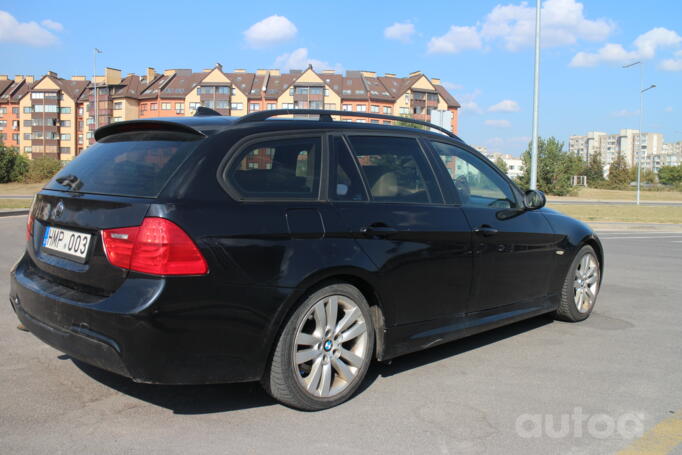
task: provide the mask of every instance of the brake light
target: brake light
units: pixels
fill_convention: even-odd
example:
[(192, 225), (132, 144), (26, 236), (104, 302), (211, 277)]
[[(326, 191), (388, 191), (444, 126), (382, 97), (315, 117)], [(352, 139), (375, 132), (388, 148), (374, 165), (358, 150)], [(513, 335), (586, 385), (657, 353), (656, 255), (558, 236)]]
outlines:
[(102, 230), (102, 238), (106, 256), (111, 264), (122, 268), (144, 273), (159, 275), (202, 275), (208, 272), (206, 261), (193, 241), (179, 226), (164, 218), (149, 217), (144, 219), (141, 226)]
[(31, 239), (33, 235), (34, 217), (30, 211), (27, 219), (26, 232), (26, 239), (27, 241)]

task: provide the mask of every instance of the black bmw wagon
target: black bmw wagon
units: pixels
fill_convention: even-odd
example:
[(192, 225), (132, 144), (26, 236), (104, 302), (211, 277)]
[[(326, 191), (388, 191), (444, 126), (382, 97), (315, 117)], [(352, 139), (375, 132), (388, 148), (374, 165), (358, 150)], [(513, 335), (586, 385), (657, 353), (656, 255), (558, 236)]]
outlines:
[[(26, 226), (26, 252), (11, 271), (10, 302), (20, 321), (39, 339), (74, 358), (143, 383), (196, 384), (259, 381), (275, 399), (298, 409), (319, 410), (339, 404), (354, 394), (374, 359), (381, 361), (545, 313), (570, 322), (586, 319), (594, 307), (603, 274), (603, 252), (599, 239), (587, 225), (545, 207), (544, 194), (531, 190), (525, 193), (478, 152), (444, 129), (419, 121), (367, 113), (353, 115), (384, 120), (384, 124), (335, 122), (336, 111), (274, 110), (231, 119), (201, 108), (197, 117), (141, 120), (110, 124), (95, 131), (96, 143), (70, 163), (36, 195)], [(387, 125), (397, 120), (411, 122), (425, 129)]]

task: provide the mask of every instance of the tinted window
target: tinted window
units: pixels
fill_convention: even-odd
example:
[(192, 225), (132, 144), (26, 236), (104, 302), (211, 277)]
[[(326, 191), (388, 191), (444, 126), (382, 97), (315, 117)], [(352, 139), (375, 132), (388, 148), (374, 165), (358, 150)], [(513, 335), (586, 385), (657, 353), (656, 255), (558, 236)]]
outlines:
[(320, 138), (310, 138), (284, 139), (266, 141), (251, 145), (241, 152), (237, 159), (228, 171), (227, 179), (245, 198), (303, 199), (317, 199), (319, 187), (320, 165)]
[[(201, 137), (185, 133), (145, 131), (124, 133), (107, 136), (90, 147), (59, 172), (45, 188), (57, 190), (68, 190), (70, 185), (80, 192), (88, 193), (145, 197), (155, 197), (163, 188), (173, 173), (198, 145)], [(67, 187), (56, 182), (67, 176), (73, 176), (78, 179), (70, 178), (71, 184)]]
[(442, 202), (433, 177), (419, 145), (415, 139), (409, 138), (381, 136), (351, 136), (349, 139), (355, 155), (360, 166), (373, 201), (382, 202), (398, 202), (417, 203)]
[(345, 143), (342, 138), (337, 136), (332, 138), (333, 148), (330, 181), (330, 187), (329, 196), (331, 200), (352, 201), (362, 201), (367, 199), (363, 185), (356, 164)]
[(501, 208), (510, 208), (516, 206), (516, 199), (508, 183), (488, 164), (471, 154), (452, 145), (439, 142), (431, 142), (433, 146), (445, 165), (458, 193), (462, 205)]

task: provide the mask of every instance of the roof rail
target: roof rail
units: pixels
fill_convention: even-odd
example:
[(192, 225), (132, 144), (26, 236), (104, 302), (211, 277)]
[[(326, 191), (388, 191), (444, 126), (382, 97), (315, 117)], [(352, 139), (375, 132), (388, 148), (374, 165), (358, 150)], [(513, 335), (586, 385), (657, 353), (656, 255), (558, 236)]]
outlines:
[(360, 117), (378, 119), (382, 119), (421, 125), (437, 130), (451, 137), (461, 141), (459, 137), (450, 131), (444, 128), (425, 121), (415, 119), (408, 117), (400, 117), (396, 116), (363, 112), (314, 109), (277, 109), (273, 110), (268, 110), (253, 112), (237, 118), (233, 125), (244, 123), (256, 122), (265, 120), (271, 117), (285, 115), (320, 115), (319, 121), (332, 121), (332, 115), (351, 117)]
[(206, 107), (200, 106), (196, 109), (194, 116), (219, 116), (222, 115), (218, 112), (212, 109)]

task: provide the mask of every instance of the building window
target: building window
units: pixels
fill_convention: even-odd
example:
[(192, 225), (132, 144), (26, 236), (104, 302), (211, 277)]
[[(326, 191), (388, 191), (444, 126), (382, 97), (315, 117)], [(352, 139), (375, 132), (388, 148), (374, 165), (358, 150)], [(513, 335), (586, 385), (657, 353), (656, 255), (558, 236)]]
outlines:
[(123, 109), (123, 102), (115, 102), (113, 105), (113, 109), (115, 110), (119, 110)]
[(217, 100), (215, 103), (215, 108), (218, 109), (228, 109), (229, 107), (229, 102), (226, 100)]
[(388, 115), (392, 114), (392, 108), (388, 106), (384, 106), (383, 109), (383, 113)]
[(83, 136), (84, 135), (80, 134), (78, 136), (78, 144), (81, 145), (83, 144)]
[(77, 113), (78, 111), (78, 115), (81, 116), (83, 115), (84, 111), (83, 107), (79, 107)]
[(342, 110), (345, 111), (352, 111), (352, 105), (348, 104), (343, 104), (342, 106)]
[[(71, 112), (71, 107), (62, 107), (59, 109), (60, 113), (65, 114), (70, 114)], [(46, 112), (48, 112), (47, 110)]]
[(322, 101), (310, 101), (309, 104), (309, 108), (312, 109), (322, 109), (323, 107), (323, 105)]
[(70, 154), (70, 147), (60, 147), (59, 150), (60, 153), (65, 154)]
[(61, 134), (60, 140), (65, 141), (71, 140), (71, 135), (69, 134)]
[(17, 107), (12, 107), (12, 112), (14, 115), (18, 115), (19, 113), (19, 108)]
[(7, 121), (4, 120), (0, 120), (0, 129), (2, 129), (6, 128), (7, 125)]
[(24, 152), (27, 153), (31, 153), (32, 151), (32, 147), (30, 146), (25, 146), (24, 148)]
[(171, 110), (171, 103), (161, 103), (161, 109), (164, 110)]
[(23, 135), (23, 139), (26, 140), (30, 140), (31, 138), (31, 133), (24, 133)]
[(63, 120), (59, 122), (59, 123), (61, 127), (70, 127), (71, 125), (71, 121), (69, 120)]
[(175, 103), (175, 107), (176, 113), (183, 114), (184, 114), (184, 103)]
[(249, 111), (259, 111), (260, 109), (260, 104), (258, 103), (250, 103), (249, 106)]
[(243, 103), (231, 103), (231, 109), (234, 110), (243, 110)]
[(88, 125), (92, 125), (96, 122), (95, 121), (94, 117), (88, 117), (87, 122)]
[(18, 142), (19, 141), (19, 137), (20, 137), (19, 133), (13, 133), (12, 135), (12, 139), (14, 142)]
[(267, 103), (267, 110), (272, 110), (276, 109), (276, 103)]
[(190, 101), (189, 106), (190, 111), (196, 111), (197, 109), (200, 105), (200, 103), (196, 102), (191, 102)]
[(294, 104), (292, 103), (283, 103), (282, 106), (283, 109), (294, 109)]
[(31, 106), (28, 106), (24, 107), (23, 111), (25, 114), (29, 114), (33, 112), (33, 110)]
[(150, 110), (157, 110), (157, 103), (151, 103), (150, 108)]
[(409, 108), (405, 107), (400, 107), (400, 114), (403, 115), (409, 115), (410, 113), (410, 112)]
[(4, 115), (7, 114), (7, 109), (6, 107), (2, 107), (1, 109), (0, 107), (0, 115)]
[(31, 98), (34, 99), (44, 99), (44, 93), (40, 92), (32, 92), (31, 94)]
[(358, 104), (357, 106), (356, 104), (356, 112), (366, 112), (367, 108), (367, 106), (366, 105), (362, 105)]
[(115, 117), (113, 117), (112, 122), (112, 123), (119, 122), (123, 120), (122, 117), (118, 116)]
[(336, 104), (334, 103), (325, 103), (324, 105), (324, 109), (327, 110), (336, 110)]
[(329, 96), (329, 89), (325, 88), (324, 91), (324, 96)]
[(220, 94), (228, 94), (230, 89), (229, 87), (225, 86), (220, 86), (222, 87), (217, 87), (217, 93)]
[(379, 113), (379, 106), (377, 105), (371, 105), (371, 112), (374, 113)]

